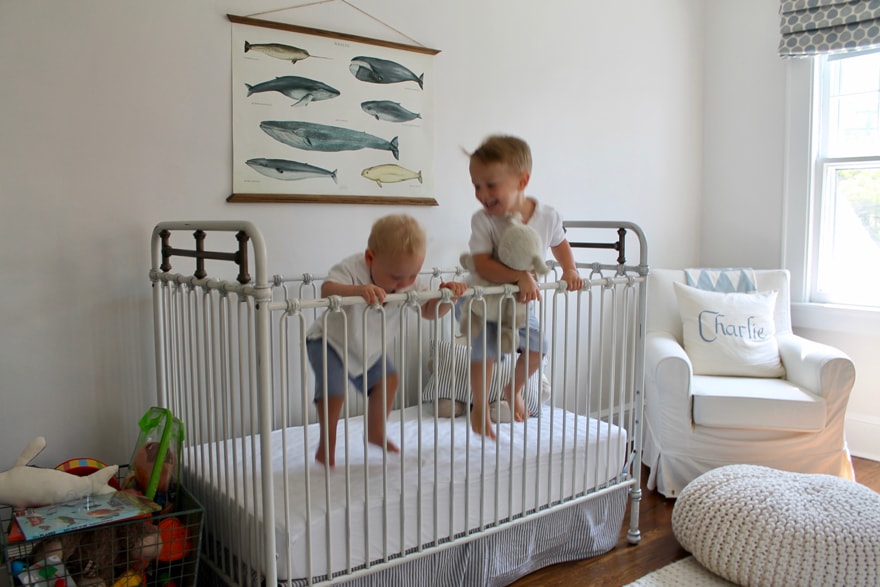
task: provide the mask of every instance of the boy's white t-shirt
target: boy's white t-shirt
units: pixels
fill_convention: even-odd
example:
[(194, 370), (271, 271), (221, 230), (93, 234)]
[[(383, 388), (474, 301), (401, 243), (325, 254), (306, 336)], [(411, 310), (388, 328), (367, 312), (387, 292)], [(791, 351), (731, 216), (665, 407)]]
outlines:
[[(510, 216), (492, 217), (482, 208), (473, 214), (471, 221), (471, 236), (469, 242), (469, 250), (472, 255), (489, 253), (493, 258), (497, 258), (497, 247), (503, 232), (511, 222)], [(526, 224), (537, 232), (541, 240), (542, 246), (542, 258), (546, 259), (549, 248), (559, 245), (566, 238), (560, 214), (554, 208), (542, 204), (533, 198), (528, 198), (535, 203), (535, 209), (532, 216)]]
[[(382, 357), (382, 335), (383, 321), (385, 325), (386, 344), (399, 335), (400, 316), (403, 311), (413, 311), (401, 302), (388, 303), (382, 306), (382, 311), (372, 308), (368, 309), (366, 349), (364, 343), (364, 324), (362, 311), (367, 308), (366, 304), (344, 307), (342, 312), (331, 312), (327, 310), (314, 321), (307, 333), (307, 340), (320, 339), (324, 333), (324, 315), (328, 314), (327, 337), (328, 345), (335, 350), (341, 359), (345, 360), (344, 351), (346, 345), (345, 326), (347, 326), (348, 344), (348, 365), (349, 375), (353, 377), (360, 376), (364, 371), (364, 360), (365, 354), (367, 370)], [(326, 280), (347, 285), (367, 285), (372, 283), (370, 269), (366, 263), (363, 252), (345, 258), (331, 268)], [(428, 287), (419, 278), (413, 285), (401, 291), (425, 291)]]

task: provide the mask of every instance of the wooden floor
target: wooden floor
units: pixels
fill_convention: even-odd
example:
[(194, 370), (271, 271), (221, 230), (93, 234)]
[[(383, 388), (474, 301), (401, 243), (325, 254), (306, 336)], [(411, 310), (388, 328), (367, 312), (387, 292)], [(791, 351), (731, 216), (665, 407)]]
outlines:
[[(558, 564), (537, 571), (513, 583), (513, 587), (541, 587), (589, 585), (593, 587), (621, 587), (651, 572), (688, 555), (675, 539), (671, 527), (671, 515), (675, 501), (645, 488), (648, 469), (643, 468), (642, 481), (643, 495), (639, 509), (641, 540), (638, 545), (630, 545), (625, 536), (629, 525), (628, 513), (617, 546), (604, 555), (585, 560)], [(853, 457), (857, 481), (880, 493), (880, 462)]]

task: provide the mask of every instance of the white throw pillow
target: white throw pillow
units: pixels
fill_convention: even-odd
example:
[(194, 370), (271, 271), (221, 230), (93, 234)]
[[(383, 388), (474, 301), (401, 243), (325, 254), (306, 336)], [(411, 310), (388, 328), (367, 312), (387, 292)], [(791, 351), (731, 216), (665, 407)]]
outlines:
[(675, 282), (674, 286), (683, 328), (684, 348), (692, 363), (694, 375), (709, 375), (759, 377), (781, 377), (786, 373), (780, 359), (776, 339), (774, 312), (778, 290), (752, 293), (721, 293), (706, 291)]
[[(452, 343), (448, 341), (439, 341), (439, 360), (437, 365), (432, 369), (423, 389), (422, 398), (424, 402), (433, 402), (435, 391), (439, 399), (453, 399), (465, 403), (470, 404), (469, 376), (470, 360), (466, 346)], [(515, 361), (508, 355), (496, 361), (489, 387), (489, 403), (503, 398), (505, 390), (513, 375)], [(542, 400), (541, 395), (542, 388), (538, 370), (532, 376), (523, 391), (523, 399), (530, 416), (540, 416)], [(453, 369), (453, 346), (455, 350), (455, 369)], [(455, 376), (453, 381), (453, 371)]]

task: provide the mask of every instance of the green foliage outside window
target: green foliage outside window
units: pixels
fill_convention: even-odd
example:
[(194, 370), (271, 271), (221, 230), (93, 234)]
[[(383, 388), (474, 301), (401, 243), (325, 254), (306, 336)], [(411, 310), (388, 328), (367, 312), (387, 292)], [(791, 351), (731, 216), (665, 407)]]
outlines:
[(837, 184), (837, 198), (847, 201), (875, 242), (880, 244), (880, 168), (864, 168), (860, 169), (850, 169), (838, 171)]

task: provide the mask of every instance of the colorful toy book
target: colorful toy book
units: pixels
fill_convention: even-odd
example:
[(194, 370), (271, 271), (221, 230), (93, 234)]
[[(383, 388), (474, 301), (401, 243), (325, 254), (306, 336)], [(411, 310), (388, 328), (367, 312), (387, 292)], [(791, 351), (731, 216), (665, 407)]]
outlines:
[[(87, 496), (68, 502), (38, 507), (28, 508), (15, 514), (15, 520), (24, 540), (32, 540), (74, 530), (133, 518), (146, 517), (159, 510), (160, 506), (151, 500), (130, 492), (118, 491), (113, 493)], [(10, 536), (10, 542), (13, 541), (14, 529)]]

